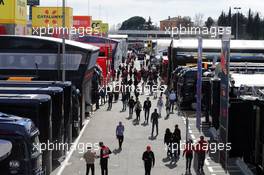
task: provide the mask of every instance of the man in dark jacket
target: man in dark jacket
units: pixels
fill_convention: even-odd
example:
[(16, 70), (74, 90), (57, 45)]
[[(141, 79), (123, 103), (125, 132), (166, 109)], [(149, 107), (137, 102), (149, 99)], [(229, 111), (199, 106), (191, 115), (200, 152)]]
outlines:
[(151, 168), (154, 167), (155, 163), (155, 158), (154, 154), (151, 149), (151, 146), (147, 146), (147, 150), (143, 153), (142, 159), (144, 162), (145, 171), (145, 175), (150, 175), (151, 173)]
[[(180, 155), (179, 157), (180, 153), (180, 147), (181, 135), (181, 131), (178, 127), (178, 125), (175, 125), (175, 129), (173, 133), (172, 138), (174, 150), (173, 149), (174, 154), (174, 158), (178, 157), (179, 159)], [(176, 149), (177, 147), (177, 151), (176, 153)]]
[(149, 98), (148, 96), (144, 103), (143, 108), (145, 112), (145, 123), (147, 123), (148, 125), (149, 120), (149, 116), (151, 105), (151, 100), (150, 102)]
[(129, 116), (132, 117), (135, 104), (136, 103), (134, 99), (133, 100), (133, 96), (132, 95), (128, 103), (129, 107)]
[(112, 109), (113, 97), (113, 92), (108, 92), (108, 110), (111, 110)]
[(154, 128), (156, 125), (156, 137), (158, 134), (158, 124), (159, 114), (157, 113), (157, 109), (155, 109), (151, 116), (152, 128), (152, 136), (153, 138)]
[(123, 107), (122, 111), (126, 111), (127, 101), (127, 96), (126, 92), (122, 92), (122, 99)]

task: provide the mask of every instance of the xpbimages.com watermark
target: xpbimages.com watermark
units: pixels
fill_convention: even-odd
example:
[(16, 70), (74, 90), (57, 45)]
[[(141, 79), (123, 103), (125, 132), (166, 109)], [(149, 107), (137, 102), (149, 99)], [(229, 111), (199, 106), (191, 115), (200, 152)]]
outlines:
[(209, 151), (207, 152), (214, 154), (218, 152), (216, 151), (230, 151), (232, 147), (231, 148), (231, 143), (212, 143), (206, 144), (202, 146), (198, 144), (194, 143), (190, 144), (187, 146), (186, 143), (180, 142), (180, 144), (174, 143), (170, 144), (165, 147), (165, 150), (171, 150), (173, 152), (179, 150), (183, 151), (184, 150), (187, 148), (189, 150), (193, 149), (194, 151), (197, 150), (204, 150)]
[(99, 35), (100, 33), (100, 27), (94, 27), (96, 28), (88, 27), (79, 27), (77, 28), (73, 27), (67, 28), (69, 27), (64, 27), (52, 26), (48, 25), (47, 27), (33, 27), (32, 30), (32, 34), (35, 35), (40, 36), (55, 35), (53, 34), (60, 35), (78, 35), (79, 37), (83, 37), (87, 35)]
[[(47, 143), (42, 143), (34, 144), (34, 149), (38, 149), (41, 153), (45, 151), (67, 151), (71, 150), (76, 151), (81, 154), (85, 153), (88, 149), (92, 149), (94, 151), (99, 151), (100, 149), (99, 143), (88, 143), (90, 142), (84, 143), (81, 142), (76, 144), (70, 143), (72, 144), (64, 143), (53, 143), (48, 141)], [(211, 143), (201, 146), (194, 143), (190, 144), (192, 145), (188, 145), (188, 150), (194, 149), (193, 150), (193, 151), (198, 150), (205, 150), (209, 153), (215, 154), (219, 151), (230, 151), (232, 147), (231, 148), (231, 143)], [(175, 143), (171, 143), (169, 146), (165, 145), (164, 147), (160, 147), (160, 151), (167, 151), (168, 149), (172, 152), (179, 151), (177, 150), (184, 151), (186, 148), (186, 143), (182, 142), (180, 142), (180, 144)], [(159, 151), (158, 148), (154, 148), (155, 151)]]
[(165, 34), (170, 34), (172, 38), (175, 35), (209, 35), (213, 38), (217, 37), (217, 36), (226, 34), (227, 35), (231, 35), (232, 29), (231, 27), (216, 26), (216, 27), (213, 26), (209, 28), (207, 27), (202, 27), (186, 26), (188, 27), (182, 26), (180, 23), (179, 27), (165, 27)]
[(140, 84), (136, 86), (134, 85), (122, 85), (121, 83), (117, 82), (112, 82), (114, 83), (104, 86), (100, 86), (99, 88), (99, 92), (104, 91), (106, 91), (106, 93), (111, 92), (134, 92), (143, 93), (143, 92), (147, 94), (156, 93), (165, 93), (166, 89), (167, 89), (167, 85), (156, 85)]
[(69, 143), (55, 143), (48, 141), (47, 143), (43, 143), (33, 144), (34, 149), (36, 149), (40, 151), (41, 153), (45, 151), (70, 151), (68, 150), (78, 151), (78, 153), (84, 153), (89, 149), (87, 148), (91, 148), (95, 151), (99, 151), (100, 149), (99, 143), (81, 143), (81, 142), (76, 144), (72, 143), (68, 144)]

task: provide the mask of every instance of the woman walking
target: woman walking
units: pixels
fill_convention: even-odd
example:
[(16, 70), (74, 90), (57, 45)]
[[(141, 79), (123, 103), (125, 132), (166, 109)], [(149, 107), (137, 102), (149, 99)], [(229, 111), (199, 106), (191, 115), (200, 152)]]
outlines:
[(166, 98), (165, 106), (166, 110), (166, 118), (169, 118), (170, 112), (170, 101), (167, 95)]
[(187, 173), (191, 174), (191, 164), (193, 157), (194, 145), (193, 147), (193, 141), (191, 139), (186, 143), (185, 148), (183, 152), (183, 158), (185, 154), (186, 162), (186, 173), (189, 172)]
[(167, 153), (167, 157), (171, 157), (172, 155), (171, 149), (172, 143), (172, 134), (169, 128), (167, 128), (165, 132), (164, 139), (164, 144), (166, 145)]
[(163, 96), (160, 96), (157, 102), (157, 106), (159, 115), (161, 118), (161, 112), (164, 105), (164, 103), (162, 97)]

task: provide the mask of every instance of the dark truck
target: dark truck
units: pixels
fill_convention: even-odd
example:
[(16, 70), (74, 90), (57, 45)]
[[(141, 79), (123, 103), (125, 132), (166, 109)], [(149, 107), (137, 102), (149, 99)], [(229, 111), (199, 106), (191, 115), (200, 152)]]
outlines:
[[(39, 136), (40, 142), (47, 145), (52, 142), (52, 119), (51, 115), (52, 110), (51, 97), (48, 95), (36, 95), (16, 94), (0, 94), (0, 110), (1, 112), (19, 116), (22, 117), (31, 119), (39, 130), (40, 134)], [(52, 151), (48, 149), (44, 149), (42, 157), (43, 166), (42, 167), (46, 174), (50, 174), (52, 171)], [(19, 151), (18, 155), (24, 152)]]
[[(59, 87), (49, 87), (45, 88), (37, 87), (1, 87), (0, 85), (0, 95), (3, 94), (45, 94), (51, 96), (52, 102), (52, 139), (53, 143), (59, 144), (60, 143), (65, 143), (64, 138), (64, 130), (68, 130), (72, 128), (64, 128), (64, 113), (63, 106), (64, 102), (63, 95), (63, 89)], [(57, 164), (62, 161), (65, 155), (65, 150), (59, 149), (61, 150), (54, 150), (52, 153), (53, 165)]]
[(10, 155), (5, 159), (1, 161), (0, 165), (1, 175), (17, 174), (20, 175), (43, 175), (42, 164), (42, 155), (40, 151), (37, 146), (39, 143), (39, 130), (30, 119), (23, 118), (8, 114), (0, 113), (0, 139), (9, 140), (12, 144), (12, 149)]
[(180, 75), (179, 76), (177, 84), (177, 99), (180, 107), (190, 107), (192, 103), (195, 103), (196, 101), (195, 97), (196, 91), (197, 73), (197, 69), (195, 68), (187, 68), (183, 70), (182, 70)]
[(58, 81), (32, 81), (28, 82), (14, 81), (0, 81), (0, 87), (44, 87), (42, 88), (49, 87), (59, 87), (63, 88), (64, 96), (64, 124), (65, 124), (64, 128), (73, 128), (71, 129), (65, 129), (65, 136), (69, 136), (69, 138), (66, 137), (65, 140), (66, 143), (72, 143), (72, 139), (77, 137), (81, 128), (81, 116), (80, 112), (79, 95), (77, 88), (73, 88), (72, 83), (68, 81), (64, 82)]
[(228, 141), (232, 144), (232, 148), (229, 153), (230, 158), (235, 158), (240, 157), (250, 168), (254, 174), (261, 175), (264, 173), (263, 163), (264, 157), (263, 153), (264, 149), (264, 105), (264, 101), (260, 98), (253, 95), (244, 95), (234, 98), (230, 98), (229, 105), (230, 103), (229, 110)]

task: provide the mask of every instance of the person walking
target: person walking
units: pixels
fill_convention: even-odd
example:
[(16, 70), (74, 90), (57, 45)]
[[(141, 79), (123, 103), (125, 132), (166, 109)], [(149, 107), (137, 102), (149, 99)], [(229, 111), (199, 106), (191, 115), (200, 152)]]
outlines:
[(120, 90), (119, 92), (119, 87), (117, 85), (114, 92), (113, 91), (115, 103), (118, 102), (119, 96)]
[(119, 124), (116, 128), (116, 136), (118, 140), (119, 146), (119, 150), (122, 150), (122, 146), (124, 139), (124, 131), (125, 129), (123, 124), (121, 123), (123, 122), (119, 122)]
[(150, 76), (149, 79), (147, 86), (148, 84), (149, 91), (149, 95), (152, 96), (153, 94), (153, 82)]
[(126, 92), (122, 92), (122, 102), (123, 106), (122, 111), (126, 111), (127, 101), (127, 96)]
[(108, 92), (108, 110), (111, 110), (112, 109), (113, 97), (113, 92)]
[(174, 107), (174, 103), (176, 102), (176, 95), (174, 91), (172, 90), (169, 96), (170, 104), (170, 109), (173, 114)]
[(152, 128), (152, 134), (151, 134), (153, 138), (154, 128), (155, 126), (156, 128), (156, 137), (158, 134), (158, 124), (159, 114), (157, 113), (157, 109), (155, 109), (151, 116)]
[(94, 92), (94, 96), (95, 94), (94, 98), (96, 102), (96, 110), (100, 109), (99, 105), (100, 106), (99, 102), (100, 104), (100, 94), (98, 90)]
[(104, 88), (103, 87), (100, 91), (101, 105), (101, 106), (105, 104), (106, 103), (105, 99), (106, 93), (106, 89)]
[(166, 96), (165, 108), (166, 110), (166, 118), (169, 118), (170, 112), (170, 102), (168, 96)]
[(146, 151), (143, 153), (142, 158), (143, 162), (144, 160), (145, 175), (151, 175), (151, 168), (155, 166), (155, 157), (153, 151), (151, 150), (151, 146), (147, 146)]
[(157, 106), (159, 114), (159, 117), (161, 117), (161, 112), (164, 105), (164, 103), (162, 97), (163, 96), (160, 96), (157, 102)]
[(86, 175), (90, 175), (89, 174), (91, 168), (91, 174), (94, 175), (95, 175), (95, 164), (94, 166), (95, 160), (97, 157), (96, 153), (92, 151), (92, 147), (88, 146), (90, 147), (87, 147), (87, 151), (88, 152), (84, 153), (83, 157), (86, 162)]
[(134, 107), (135, 106), (135, 102), (133, 98), (133, 97), (132, 95), (128, 103), (129, 107), (129, 115), (132, 119)]
[(150, 112), (151, 104), (151, 100), (150, 102), (149, 98), (148, 96), (144, 103), (143, 108), (145, 112), (145, 123), (147, 123), (148, 125)]
[(120, 65), (117, 71), (117, 81), (119, 81), (119, 80), (121, 69)]
[(174, 135), (175, 139), (175, 140), (178, 146), (177, 145), (178, 150), (177, 148), (178, 157), (179, 159), (180, 153), (180, 149), (181, 135), (181, 130), (179, 128), (177, 124), (175, 126), (174, 133), (173, 133), (175, 136)]
[(140, 114), (142, 110), (142, 106), (139, 100), (137, 99), (135, 106), (136, 118), (136, 119), (139, 123), (140, 119)]
[(192, 174), (191, 173), (191, 165), (193, 157), (193, 152), (195, 149), (193, 145), (193, 141), (191, 139), (186, 143), (185, 148), (183, 152), (183, 158), (185, 154), (186, 164), (186, 173)]
[(169, 128), (167, 128), (165, 132), (164, 139), (164, 144), (166, 145), (167, 153), (167, 157), (171, 157), (172, 155), (171, 149), (172, 143), (172, 134)]
[(198, 170), (196, 170), (200, 173), (203, 173), (204, 175), (204, 171), (203, 168), (206, 156), (206, 152), (208, 152), (208, 143), (204, 138), (204, 136), (200, 136), (200, 139), (197, 144), (195, 150), (196, 148), (195, 152), (196, 150), (198, 157)]
[(130, 94), (130, 87), (127, 86), (125, 89), (127, 90), (125, 90), (126, 94), (126, 100), (128, 101), (129, 100), (131, 95)]
[(101, 173), (103, 175), (108, 175), (108, 163), (109, 155), (112, 153), (110, 149), (106, 146), (105, 146), (103, 142), (100, 142), (99, 145), (101, 149), (100, 150), (100, 157)]
[(138, 97), (139, 99), (140, 92), (138, 92), (137, 87), (137, 86), (134, 87), (137, 89), (134, 90), (134, 94), (137, 100)]

